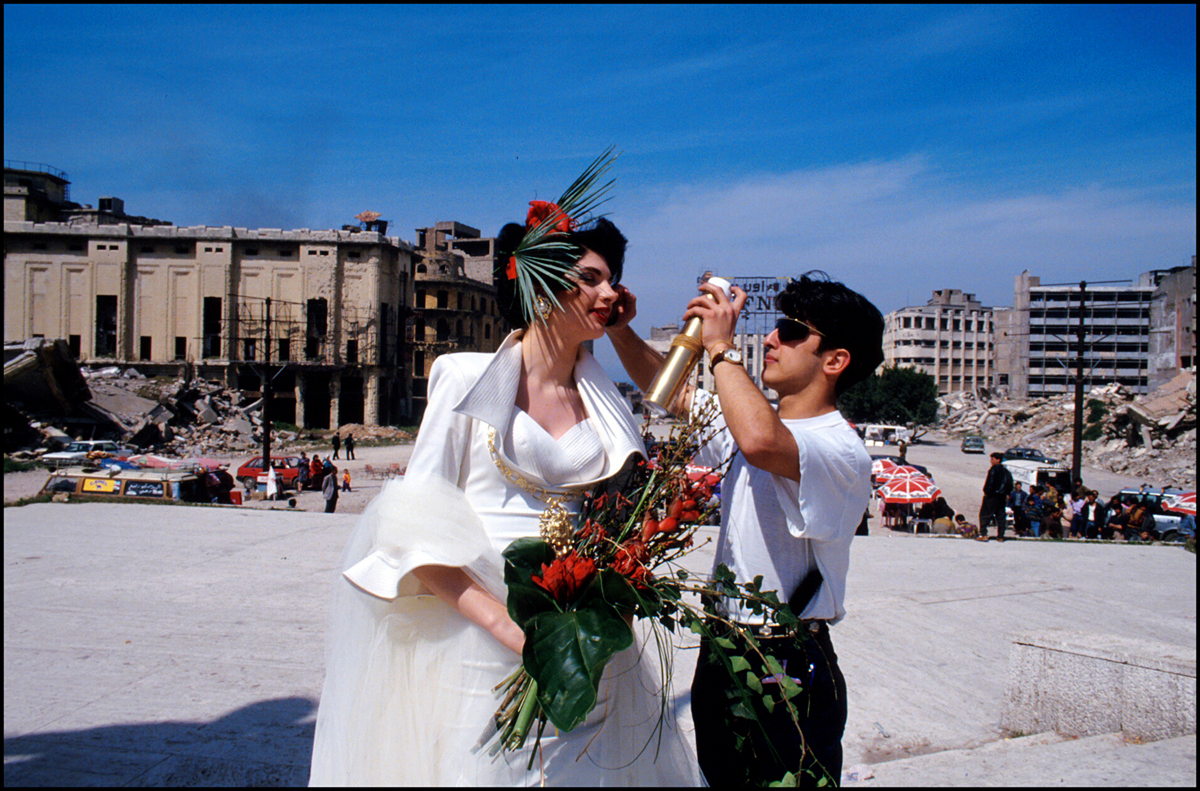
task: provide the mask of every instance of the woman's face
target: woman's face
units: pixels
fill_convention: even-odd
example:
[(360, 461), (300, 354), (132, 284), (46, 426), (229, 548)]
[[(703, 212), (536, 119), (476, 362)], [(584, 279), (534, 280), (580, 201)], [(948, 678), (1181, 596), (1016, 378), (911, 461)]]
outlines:
[(610, 281), (611, 273), (604, 258), (589, 249), (577, 264), (573, 273), (569, 275), (577, 284), (577, 289), (556, 294), (562, 309), (553, 311), (549, 320), (549, 328), (555, 333), (571, 341), (579, 342), (598, 339), (604, 335), (606, 325), (618, 296)]

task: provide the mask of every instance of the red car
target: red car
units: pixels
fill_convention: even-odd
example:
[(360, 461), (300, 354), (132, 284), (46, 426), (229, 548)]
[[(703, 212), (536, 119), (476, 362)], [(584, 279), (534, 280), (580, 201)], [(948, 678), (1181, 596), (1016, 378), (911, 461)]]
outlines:
[[(271, 466), (275, 469), (277, 479), (280, 484), (293, 489), (297, 488), (297, 481), (299, 474), (300, 457), (294, 456), (287, 456), (281, 457), (271, 456)], [(263, 473), (263, 457), (259, 456), (245, 462), (237, 469), (236, 478), (248, 488), (257, 485), (258, 476)]]

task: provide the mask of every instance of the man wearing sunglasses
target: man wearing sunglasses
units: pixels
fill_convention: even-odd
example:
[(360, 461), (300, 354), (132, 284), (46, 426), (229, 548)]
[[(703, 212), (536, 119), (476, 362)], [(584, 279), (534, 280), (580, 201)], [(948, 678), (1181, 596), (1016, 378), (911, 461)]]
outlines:
[[(800, 713), (801, 739), (784, 705), (756, 711), (770, 736), (765, 741), (741, 719), (730, 716), (729, 677), (704, 640), (691, 693), (699, 762), (710, 787), (764, 785), (801, 766), (800, 783), (813, 785), (821, 778), (839, 784), (842, 760), (841, 742), (847, 715), (845, 685), (827, 628), (841, 619), (850, 545), (870, 496), (870, 459), (860, 439), (837, 410), (837, 397), (853, 384), (868, 377), (882, 361), (883, 316), (868, 300), (817, 271), (791, 281), (775, 300), (782, 317), (765, 340), (762, 382), (780, 394), (778, 407), (772, 405), (750, 377), (733, 342), (737, 320), (747, 295), (735, 285), (732, 303), (719, 288), (702, 284), (704, 294), (689, 302), (684, 318), (701, 317), (704, 343), (715, 382), (715, 394), (688, 387), (672, 409), (682, 415), (716, 399), (720, 409), (716, 435), (698, 454), (696, 463), (715, 467), (736, 452), (722, 487), (721, 526), (714, 564), (726, 564), (742, 583), (763, 574), (762, 590), (777, 590), (804, 622), (798, 633), (780, 634), (768, 631), (762, 616), (730, 606), (724, 614), (750, 631), (804, 691), (792, 701)], [(620, 290), (621, 321), (608, 332), (627, 371), (642, 390), (647, 390), (663, 359), (626, 326), (636, 311), (632, 293)]]

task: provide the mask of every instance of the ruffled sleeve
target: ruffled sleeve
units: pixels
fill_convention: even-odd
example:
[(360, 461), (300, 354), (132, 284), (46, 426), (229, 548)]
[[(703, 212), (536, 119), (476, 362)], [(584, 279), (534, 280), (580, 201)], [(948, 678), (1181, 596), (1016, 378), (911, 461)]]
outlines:
[(503, 591), (502, 560), (489, 541), (481, 521), (459, 485), (473, 427), (471, 418), (452, 411), (468, 387), (467, 377), (448, 355), (437, 359), (430, 374), (429, 400), (404, 481), (390, 484), (380, 496), (367, 553), (343, 572), (346, 579), (367, 593), (385, 600), (427, 592), (412, 573), (413, 569), (428, 565), (460, 567), (490, 592)]

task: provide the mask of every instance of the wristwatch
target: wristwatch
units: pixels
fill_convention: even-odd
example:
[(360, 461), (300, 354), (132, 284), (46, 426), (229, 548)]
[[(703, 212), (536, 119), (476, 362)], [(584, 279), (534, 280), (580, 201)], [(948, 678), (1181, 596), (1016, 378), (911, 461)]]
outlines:
[(714, 373), (715, 366), (719, 363), (724, 361), (732, 363), (739, 366), (743, 365), (743, 358), (741, 353), (735, 348), (731, 346), (711, 357), (710, 364), (710, 373)]

